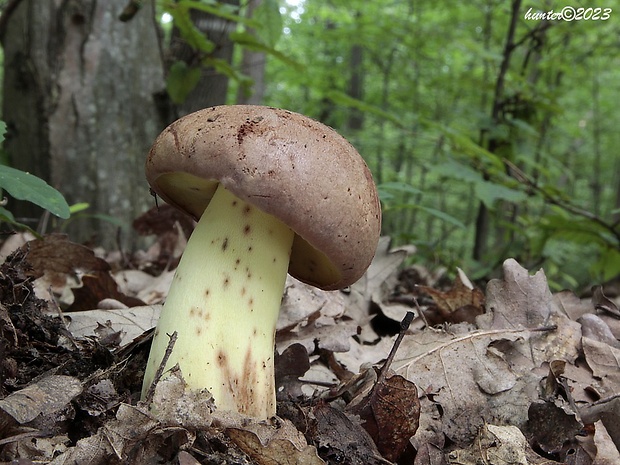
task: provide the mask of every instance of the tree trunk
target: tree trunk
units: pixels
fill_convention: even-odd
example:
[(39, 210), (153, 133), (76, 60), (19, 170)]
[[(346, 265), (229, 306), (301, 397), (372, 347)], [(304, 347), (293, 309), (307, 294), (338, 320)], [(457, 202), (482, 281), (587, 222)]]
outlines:
[[(502, 61), (495, 85), (494, 98), (491, 113), (491, 120), (493, 125), (500, 125), (503, 121), (502, 111), (504, 100), (505, 80), (510, 64), (514, 49), (514, 41), (516, 29), (518, 23), (521, 0), (513, 0), (511, 8), (511, 17), (509, 27), (507, 32)], [(490, 215), (489, 211), (482, 201), (480, 201), (477, 216), (473, 252), (472, 256), (474, 260), (481, 260), (486, 252), (489, 237), (490, 221)], [(481, 131), (480, 140), (480, 145), (486, 146), (490, 152), (495, 153), (506, 142), (493, 138), (495, 137), (488, 138), (487, 129)], [(488, 179), (488, 175), (483, 173), (485, 180)]]
[[(146, 3), (130, 22), (121, 22), (118, 18), (128, 0), (62, 2), (22, 0), (6, 20), (3, 33), (4, 59), (3, 114), (8, 130), (5, 146), (15, 167), (32, 173), (46, 180), (63, 193), (69, 203), (86, 202), (90, 204), (89, 213), (107, 215), (121, 221), (129, 230), (132, 220), (152, 202), (143, 172), (144, 161), (152, 142), (163, 126), (153, 96), (163, 88), (163, 70), (152, 1)], [(69, 231), (75, 240), (95, 239), (96, 243), (109, 247), (115, 243), (116, 224), (91, 218), (72, 221)], [(18, 216), (39, 219), (41, 211), (24, 201), (10, 207)]]
[[(254, 51), (244, 47), (242, 54), (241, 65), (241, 72), (252, 80), (251, 86), (246, 86), (240, 85), (237, 95), (237, 104), (253, 104), (258, 105), (262, 103), (265, 89), (265, 82), (264, 77), (266, 60), (265, 53)], [(246, 12), (246, 17), (251, 18), (255, 10), (262, 2), (262, 0), (249, 0)], [(254, 31), (250, 30), (248, 32), (252, 33)]]

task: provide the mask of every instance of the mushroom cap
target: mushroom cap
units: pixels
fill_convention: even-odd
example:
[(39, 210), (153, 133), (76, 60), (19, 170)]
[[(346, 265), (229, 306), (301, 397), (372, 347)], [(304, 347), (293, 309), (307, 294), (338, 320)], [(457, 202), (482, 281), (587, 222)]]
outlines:
[(232, 105), (207, 108), (185, 116), (168, 126), (156, 139), (146, 160), (146, 177), (153, 191), (168, 203), (199, 219), (220, 183), (239, 198), (278, 218), (295, 232), (288, 273), (302, 281), (326, 290), (340, 289), (358, 280), (370, 264), (375, 253), (380, 233), (381, 211), (376, 188), (366, 163), (350, 143), (331, 128), (308, 117), (285, 110), (255, 105)]

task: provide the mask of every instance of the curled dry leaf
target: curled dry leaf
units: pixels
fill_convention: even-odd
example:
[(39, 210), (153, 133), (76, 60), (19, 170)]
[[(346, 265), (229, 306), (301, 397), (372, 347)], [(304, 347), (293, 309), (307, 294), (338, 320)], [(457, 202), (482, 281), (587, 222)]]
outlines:
[(285, 419), (277, 419), (274, 425), (263, 422), (251, 422), (241, 427), (228, 427), (225, 432), (229, 438), (258, 465), (325, 465), (324, 461), (318, 456), (315, 447), (308, 445), (303, 435), (295, 428), (291, 422)]
[(611, 396), (620, 392), (620, 349), (611, 346), (605, 343), (585, 337), (582, 338), (583, 350), (586, 360), (594, 376), (600, 380), (598, 387), (598, 393), (603, 397)]
[(73, 313), (64, 316), (68, 323), (67, 326), (72, 335), (77, 338), (84, 337), (91, 337), (96, 335), (99, 328), (103, 325), (113, 330), (121, 333), (121, 339), (119, 343), (121, 346), (129, 343), (142, 334), (155, 326), (160, 313), (161, 306), (143, 306), (117, 310), (91, 310)]
[(546, 453), (563, 459), (564, 450), (568, 444), (573, 444), (573, 448), (577, 447), (576, 437), (583, 427), (576, 412), (571, 412), (567, 405), (563, 408), (552, 402), (533, 402), (529, 408), (528, 413), (529, 420), (526, 426), (529, 442)]
[(299, 343), (304, 345), (309, 354), (316, 348), (339, 352), (343, 352), (349, 350), (350, 337), (356, 333), (358, 327), (354, 324), (343, 322), (340, 318), (345, 310), (345, 303), (343, 295), (338, 291), (324, 291), (308, 285), (288, 276), (284, 295), (277, 325), (276, 344), (280, 352), (293, 343)]
[(360, 416), (363, 421), (362, 425), (376, 444), (378, 450), (387, 460), (395, 461), (403, 455), (409, 443), (410, 439), (418, 429), (420, 413), (420, 403), (419, 402), (416, 385), (399, 375), (392, 375), (377, 383), (366, 397), (360, 401), (353, 400), (347, 410)]
[(428, 286), (418, 286), (419, 290), (430, 295), (435, 303), (435, 307), (424, 311), (430, 325), (441, 324), (446, 322), (453, 323), (465, 322), (474, 323), (476, 317), (484, 312), (484, 294), (479, 288), (475, 287), (460, 268), (457, 268), (458, 274), (451, 289), (446, 292), (441, 291)]
[(128, 307), (143, 306), (144, 302), (137, 298), (125, 295), (118, 290), (118, 286), (108, 271), (92, 271), (82, 277), (82, 286), (72, 289), (74, 296), (73, 303), (67, 308), (66, 312), (76, 312), (95, 309), (99, 308), (99, 303), (105, 299), (114, 299), (124, 304)]
[(593, 293), (592, 297), (592, 301), (596, 309), (599, 309), (620, 318), (620, 310), (616, 304), (611, 300), (605, 296), (602, 286), (595, 286), (592, 291)]
[(411, 247), (395, 249), (390, 249), (391, 238), (387, 237), (381, 237), (372, 263), (360, 280), (350, 286), (350, 291), (347, 301), (347, 315), (359, 325), (365, 325), (373, 317), (369, 311), (371, 303), (378, 305), (386, 316), (400, 322), (411, 308), (405, 305), (387, 304), (387, 298), (397, 283), (401, 264), (415, 249)]

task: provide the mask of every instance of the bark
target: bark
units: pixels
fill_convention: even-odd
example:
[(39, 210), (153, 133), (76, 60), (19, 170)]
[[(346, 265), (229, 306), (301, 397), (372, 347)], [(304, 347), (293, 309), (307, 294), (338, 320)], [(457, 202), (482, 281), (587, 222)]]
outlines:
[[(264, 81), (266, 58), (265, 53), (253, 51), (245, 47), (242, 54), (241, 65), (241, 72), (246, 76), (251, 79), (252, 85), (247, 87), (241, 85), (238, 90), (237, 99), (237, 104), (253, 104), (258, 105), (262, 103), (265, 90), (265, 79)], [(255, 9), (262, 3), (262, 0), (250, 0), (247, 5), (246, 16), (251, 19)], [(254, 33), (251, 29), (247, 32)]]
[[(71, 2), (22, 0), (5, 21), (3, 40), (5, 58), (4, 64), (3, 113), (8, 129), (5, 146), (14, 166), (43, 178), (63, 193), (69, 203), (86, 202), (90, 204), (89, 212), (114, 217), (129, 228), (133, 219), (152, 203), (143, 172), (144, 161), (153, 140), (163, 127), (153, 96), (163, 88), (163, 70), (152, 1), (146, 3), (130, 22), (121, 22), (118, 17), (127, 2), (123, 0), (84, 0)], [(72, 221), (69, 231), (75, 240), (96, 239), (97, 243), (110, 247), (114, 242), (116, 226), (109, 222), (91, 219)], [(40, 210), (24, 201), (11, 206), (18, 216), (37, 219), (42, 215)]]
[[(350, 74), (347, 92), (347, 94), (353, 98), (361, 101), (363, 98), (363, 47), (359, 44), (352, 44), (350, 52)], [(348, 113), (347, 127), (351, 130), (361, 130), (363, 126), (364, 116), (362, 112), (356, 108), (351, 108)], [(356, 17), (360, 17), (359, 13)]]
[[(518, 23), (521, 0), (512, 0), (511, 19), (506, 37), (502, 61), (495, 84), (495, 90), (491, 113), (491, 118), (492, 124), (496, 125), (502, 123), (502, 111), (504, 100), (504, 94), (505, 80), (513, 54), (515, 46), (514, 40), (516, 28)], [(490, 226), (490, 214), (483, 202), (480, 202), (477, 215), (473, 252), (473, 260), (481, 260), (487, 249)], [(489, 151), (494, 153), (501, 148), (504, 142), (493, 138), (487, 141), (487, 130), (481, 131), (480, 141), (481, 145), (485, 145)], [(489, 179), (485, 172), (484, 177)]]

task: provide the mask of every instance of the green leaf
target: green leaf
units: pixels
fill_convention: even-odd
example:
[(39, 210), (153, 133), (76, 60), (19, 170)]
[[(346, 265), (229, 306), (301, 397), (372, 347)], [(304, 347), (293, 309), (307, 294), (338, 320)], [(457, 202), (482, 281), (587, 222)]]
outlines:
[(527, 197), (525, 193), (510, 188), (503, 185), (491, 182), (483, 181), (483, 182), (474, 183), (476, 196), (480, 200), (489, 208), (493, 208), (494, 203), (498, 200), (503, 200), (514, 203), (524, 201)]
[(294, 69), (299, 72), (305, 71), (304, 66), (276, 49), (262, 42), (258, 38), (247, 32), (244, 31), (240, 32), (231, 32), (228, 37), (234, 42), (251, 50), (256, 51), (263, 52), (277, 58), (284, 63), (290, 66)]
[(0, 120), (0, 143), (2, 143), (4, 141), (6, 132), (6, 124), (5, 122)]
[(442, 211), (432, 208), (423, 206), (419, 206), (418, 208), (446, 222), (458, 227), (462, 229), (466, 229), (466, 225), (456, 218)]
[(0, 188), (4, 189), (14, 198), (31, 202), (47, 210), (51, 213), (63, 219), (69, 218), (70, 214), (69, 206), (61, 193), (49, 185), (43, 180), (33, 175), (4, 165), (0, 165)]
[(422, 193), (422, 191), (405, 182), (384, 182), (377, 186), (378, 191), (385, 190), (393, 191), (418, 195)]
[(199, 81), (201, 76), (201, 72), (200, 68), (190, 67), (183, 61), (176, 61), (171, 67), (166, 81), (166, 85), (168, 93), (173, 102), (177, 104), (183, 103), (191, 91), (195, 88)]
[(13, 225), (21, 229), (27, 230), (32, 233), (35, 237), (40, 238), (41, 236), (34, 230), (28, 226), (15, 220), (13, 214), (9, 211), (4, 208), (5, 207), (0, 207), (0, 222), (5, 222)]
[(183, 39), (193, 48), (208, 54), (212, 52), (215, 48), (215, 44), (206, 37), (194, 24), (191, 18), (189, 10), (185, 5), (185, 2), (174, 5), (176, 6), (168, 9), (169, 14), (173, 17), (174, 23)]
[(466, 165), (452, 159), (449, 159), (436, 164), (432, 171), (438, 175), (467, 182), (472, 182), (476, 183), (484, 181), (481, 173)]
[(256, 28), (257, 34), (263, 39), (265, 44), (273, 48), (276, 44), (281, 36), (283, 27), (282, 17), (279, 8), (278, 0), (263, 0), (254, 11), (252, 17), (260, 27)]

